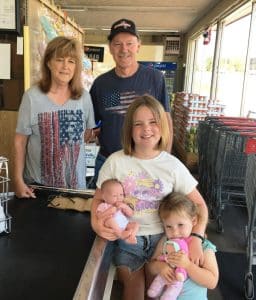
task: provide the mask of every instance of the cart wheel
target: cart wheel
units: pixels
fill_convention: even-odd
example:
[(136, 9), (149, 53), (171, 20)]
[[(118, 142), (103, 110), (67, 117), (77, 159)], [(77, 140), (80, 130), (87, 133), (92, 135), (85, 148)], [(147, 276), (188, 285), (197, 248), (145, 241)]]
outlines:
[(250, 300), (254, 299), (254, 291), (253, 274), (250, 272), (246, 274), (245, 279), (244, 287), (245, 293), (245, 299)]
[(216, 221), (217, 223), (217, 233), (223, 233), (224, 231), (223, 223), (220, 216), (218, 216)]

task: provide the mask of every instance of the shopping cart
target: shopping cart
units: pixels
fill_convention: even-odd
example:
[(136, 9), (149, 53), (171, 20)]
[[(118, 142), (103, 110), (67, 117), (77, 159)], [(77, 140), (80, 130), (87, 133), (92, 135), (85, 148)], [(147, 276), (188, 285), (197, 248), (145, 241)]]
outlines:
[[(245, 185), (246, 201), (248, 213), (247, 237), (247, 251), (248, 269), (245, 275), (244, 289), (245, 293), (245, 298), (249, 300), (250, 299), (254, 299), (254, 283), (252, 269), (252, 265), (256, 263), (256, 154), (250, 154), (248, 158)], [(256, 153), (256, 145), (254, 150), (250, 151)]]
[[(228, 132), (256, 132), (256, 123), (254, 119), (236, 118), (226, 118), (208, 118), (204, 121), (199, 123), (198, 132), (198, 143), (199, 165), (199, 186), (208, 206), (211, 218), (216, 218), (221, 228), (221, 221), (219, 217), (220, 206), (224, 206), (218, 201), (219, 193), (219, 184), (222, 188), (222, 183), (220, 183), (220, 177), (223, 173), (222, 166), (225, 150), (227, 151), (226, 145)], [(230, 190), (227, 194), (228, 198), (232, 195)], [(231, 185), (237, 183), (232, 183), (232, 176), (230, 176)], [(236, 190), (236, 196), (239, 196)], [(228, 140), (229, 144), (230, 140)], [(234, 189), (233, 194), (234, 196)]]
[(207, 143), (210, 131), (210, 120), (206, 121), (199, 121), (197, 132), (198, 155), (199, 156), (198, 165), (199, 185), (199, 189), (201, 193), (204, 197), (207, 202), (207, 186), (208, 174), (207, 169), (208, 171), (207, 164), (208, 161), (207, 156)]
[(223, 154), (217, 157), (215, 169), (216, 187), (216, 195), (215, 202), (213, 206), (215, 211), (214, 211), (217, 224), (217, 232), (223, 232), (222, 212), (227, 205), (238, 206), (246, 206), (245, 197), (245, 179), (247, 164), (248, 155), (245, 151), (247, 144), (252, 142), (256, 144), (256, 132), (241, 132), (227, 131), (225, 137), (224, 146), (220, 145), (222, 144), (221, 138), (219, 142), (219, 148), (223, 147)]
[(206, 201), (210, 203), (212, 198), (212, 193), (214, 193), (214, 185), (213, 180), (214, 172), (216, 156), (217, 156), (219, 136), (220, 132), (223, 132), (232, 130), (236, 130), (236, 126), (245, 127), (243, 131), (251, 129), (249, 127), (256, 127), (256, 120), (252, 119), (237, 117), (207, 117), (204, 121), (200, 121), (198, 127), (197, 133), (198, 153), (199, 158), (198, 162), (199, 180), (199, 187), (200, 191), (204, 196)]
[(199, 124), (199, 128), (198, 143), (199, 147), (198, 151), (199, 155), (199, 182), (209, 209), (210, 217), (216, 220), (217, 226), (217, 232), (223, 232), (222, 212), (226, 205), (245, 206), (245, 196), (244, 185), (247, 157), (244, 151), (245, 144), (250, 137), (256, 136), (256, 124), (255, 119), (237, 118), (208, 118), (207, 120)]

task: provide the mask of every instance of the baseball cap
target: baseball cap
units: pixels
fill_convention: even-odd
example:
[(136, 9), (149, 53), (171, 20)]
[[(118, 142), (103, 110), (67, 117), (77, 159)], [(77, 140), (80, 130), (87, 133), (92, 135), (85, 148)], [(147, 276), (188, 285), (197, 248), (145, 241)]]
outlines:
[(111, 31), (108, 37), (108, 40), (111, 41), (114, 37), (114, 36), (118, 34), (118, 33), (125, 32), (129, 33), (139, 38), (139, 35), (136, 29), (136, 26), (134, 22), (130, 20), (126, 19), (121, 19), (113, 23), (111, 27)]

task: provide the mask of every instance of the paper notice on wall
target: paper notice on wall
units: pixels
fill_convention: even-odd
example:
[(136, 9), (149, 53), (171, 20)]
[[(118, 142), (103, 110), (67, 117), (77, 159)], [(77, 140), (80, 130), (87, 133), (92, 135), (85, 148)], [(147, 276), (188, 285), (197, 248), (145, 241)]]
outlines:
[(1, 42), (0, 47), (0, 79), (10, 79), (11, 63), (11, 45), (9, 44), (2, 44)]
[(16, 54), (19, 55), (23, 55), (23, 37), (17, 37), (17, 50)]

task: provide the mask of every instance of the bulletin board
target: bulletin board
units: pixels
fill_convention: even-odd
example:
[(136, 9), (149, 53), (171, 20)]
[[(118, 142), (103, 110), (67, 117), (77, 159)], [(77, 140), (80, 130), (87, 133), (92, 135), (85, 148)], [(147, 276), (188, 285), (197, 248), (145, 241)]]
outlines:
[(29, 53), (29, 59), (30, 71), (27, 73), (25, 73), (25, 81), (30, 82), (30, 85), (32, 85), (38, 81), (40, 73), (40, 62), (47, 44), (51, 39), (57, 36), (69, 36), (76, 37), (83, 44), (83, 38), (84, 34), (83, 30), (60, 9), (52, 3), (53, 1), (49, 2), (48, 0), (28, 0), (27, 15), (27, 23), (29, 30), (29, 45), (24, 44), (25, 52), (27, 46)]

